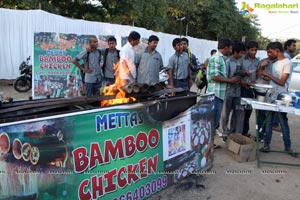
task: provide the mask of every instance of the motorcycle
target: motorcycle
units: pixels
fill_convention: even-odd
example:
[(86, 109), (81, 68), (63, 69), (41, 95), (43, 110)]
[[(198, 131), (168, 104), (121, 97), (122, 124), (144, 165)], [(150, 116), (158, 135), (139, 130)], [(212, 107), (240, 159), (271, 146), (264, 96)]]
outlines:
[(13, 85), (15, 90), (19, 92), (25, 92), (29, 91), (32, 87), (32, 65), (29, 65), (30, 56), (25, 60), (27, 61), (23, 61), (20, 65), (19, 68), (21, 76), (20, 76), (15, 80)]
[(168, 73), (168, 68), (162, 68), (159, 73), (159, 82), (164, 84), (167, 85), (168, 85), (169, 76)]

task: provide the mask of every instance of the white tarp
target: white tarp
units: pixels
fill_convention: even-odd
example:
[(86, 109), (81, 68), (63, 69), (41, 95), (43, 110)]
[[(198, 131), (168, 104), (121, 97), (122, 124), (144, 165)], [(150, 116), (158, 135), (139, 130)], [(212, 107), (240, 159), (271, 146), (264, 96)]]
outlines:
[[(165, 67), (168, 63), (168, 59), (174, 52), (172, 45), (172, 40), (180, 36), (156, 32), (142, 28), (106, 23), (72, 19), (53, 14), (40, 10), (13, 10), (0, 8), (0, 42), (0, 79), (15, 79), (19, 74), (18, 68), (20, 63), (30, 55), (33, 59), (34, 32), (50, 32), (69, 33), (84, 34), (107, 35), (115, 35), (118, 42), (118, 48), (121, 49), (121, 37), (128, 36), (132, 30), (139, 32), (142, 37), (147, 38), (151, 35), (154, 34), (158, 36), (160, 40), (157, 49), (162, 55)], [(190, 43), (190, 47), (193, 53), (198, 57), (200, 62), (203, 62), (209, 55), (211, 49), (216, 49), (218, 42), (205, 40), (188, 37)]]
[[(0, 79), (14, 79), (19, 76), (18, 65), (30, 55), (33, 59), (34, 32), (48, 32), (71, 33), (81, 34), (102, 35), (113, 35), (117, 38), (118, 44), (117, 48), (121, 49), (121, 37), (128, 36), (131, 31), (138, 31), (143, 38), (147, 38), (151, 35), (154, 34), (158, 36), (160, 40), (157, 49), (162, 55), (164, 63), (164, 66), (167, 66), (169, 57), (175, 52), (172, 46), (172, 40), (180, 36), (156, 32), (136, 27), (113, 24), (98, 22), (94, 22), (82, 20), (72, 19), (53, 14), (40, 10), (13, 10), (0, 8), (0, 42)], [(210, 56), (210, 51), (217, 48), (217, 42), (189, 37), (187, 37), (189, 40), (189, 45), (191, 50), (198, 58), (201, 63)], [(264, 58), (266, 54), (262, 52)]]

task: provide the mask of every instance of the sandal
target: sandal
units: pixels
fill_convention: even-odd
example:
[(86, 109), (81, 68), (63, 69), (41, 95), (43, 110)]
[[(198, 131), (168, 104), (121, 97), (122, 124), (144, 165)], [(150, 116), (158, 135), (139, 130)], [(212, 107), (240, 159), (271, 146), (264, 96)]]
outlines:
[(286, 150), (290, 156), (291, 156), (295, 158), (299, 158), (298, 153), (297, 153), (294, 151), (290, 149)]
[(217, 149), (222, 147), (219, 145), (214, 144), (214, 149)]
[(260, 147), (260, 151), (263, 152), (269, 152), (270, 150), (270, 146), (268, 145), (264, 145), (261, 149)]

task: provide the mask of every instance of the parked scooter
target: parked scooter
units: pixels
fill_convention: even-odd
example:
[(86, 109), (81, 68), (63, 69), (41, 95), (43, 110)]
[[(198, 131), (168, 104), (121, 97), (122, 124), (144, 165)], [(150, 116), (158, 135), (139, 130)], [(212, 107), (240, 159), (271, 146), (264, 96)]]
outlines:
[(32, 86), (32, 65), (29, 65), (30, 56), (26, 59), (26, 63), (24, 60), (20, 65), (19, 68), (21, 76), (20, 76), (15, 80), (13, 85), (15, 90), (19, 92), (26, 92), (30, 90)]
[(169, 76), (168, 72), (168, 68), (162, 68), (159, 73), (159, 82), (164, 84), (167, 85), (168, 85)]

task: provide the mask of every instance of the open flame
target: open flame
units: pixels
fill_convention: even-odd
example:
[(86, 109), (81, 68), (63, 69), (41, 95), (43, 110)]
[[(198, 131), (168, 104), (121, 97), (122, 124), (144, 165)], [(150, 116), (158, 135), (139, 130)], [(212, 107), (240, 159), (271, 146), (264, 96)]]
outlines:
[(116, 79), (114, 84), (110, 85), (104, 87), (103, 91), (103, 95), (106, 96), (111, 95), (115, 95), (115, 97), (114, 99), (104, 100), (101, 101), (101, 106), (105, 106), (119, 104), (132, 102), (136, 101), (136, 98), (132, 97), (127, 98), (126, 96), (126, 92), (121, 88), (126, 84), (125, 80), (121, 79), (119, 75), (119, 72), (120, 62), (119, 62), (114, 65), (115, 73), (115, 75)]

